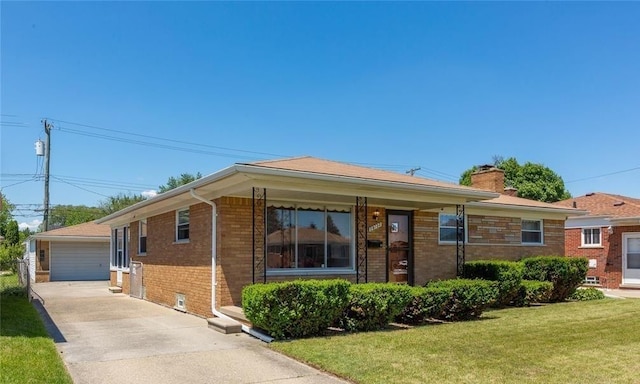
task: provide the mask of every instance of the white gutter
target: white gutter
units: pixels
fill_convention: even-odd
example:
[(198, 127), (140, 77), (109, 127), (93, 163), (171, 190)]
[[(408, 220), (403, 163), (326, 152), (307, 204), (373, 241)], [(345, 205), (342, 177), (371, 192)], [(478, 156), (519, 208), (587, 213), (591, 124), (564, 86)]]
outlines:
[[(217, 276), (217, 240), (216, 236), (217, 228), (217, 205), (213, 202), (206, 199), (195, 193), (195, 189), (191, 188), (190, 191), (191, 196), (198, 200), (210, 205), (212, 208), (212, 237), (211, 241), (212, 267), (212, 281), (211, 304), (211, 311), (217, 317), (229, 320), (236, 321), (230, 317), (220, 312), (216, 308), (216, 298)], [(251, 335), (265, 342), (269, 343), (273, 341), (273, 338), (243, 324), (241, 323), (242, 331)]]

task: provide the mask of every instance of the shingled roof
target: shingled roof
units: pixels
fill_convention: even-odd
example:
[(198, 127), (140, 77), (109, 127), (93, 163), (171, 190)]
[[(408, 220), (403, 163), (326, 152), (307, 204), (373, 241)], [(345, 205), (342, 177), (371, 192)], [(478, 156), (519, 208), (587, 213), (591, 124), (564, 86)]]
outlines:
[(110, 235), (110, 229), (109, 225), (101, 224), (97, 224), (93, 221), (71, 226), (59, 228), (35, 234), (33, 237), (37, 239), (45, 239), (58, 238), (62, 240), (66, 238), (79, 238), (98, 239), (102, 238), (109, 239)]
[(640, 199), (620, 195), (597, 192), (598, 193), (589, 193), (585, 195), (564, 200), (554, 203), (556, 205), (567, 207), (573, 207), (585, 210), (589, 212), (589, 216), (607, 216), (613, 218), (640, 217)]

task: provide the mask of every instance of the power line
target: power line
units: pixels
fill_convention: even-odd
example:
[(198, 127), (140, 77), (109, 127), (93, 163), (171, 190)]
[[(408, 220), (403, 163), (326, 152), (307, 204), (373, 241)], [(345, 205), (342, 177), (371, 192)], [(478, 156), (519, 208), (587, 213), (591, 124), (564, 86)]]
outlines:
[(565, 184), (578, 182), (590, 180), (602, 177), (615, 175), (618, 174), (629, 172), (637, 170), (640, 170), (640, 166), (639, 166), (637, 167), (636, 167), (624, 170), (612, 172), (595, 176), (585, 177), (586, 178), (577, 179), (565, 182)]
[[(52, 120), (63, 123), (88, 128), (138, 137), (162, 141), (206, 148), (236, 152), (274, 157), (290, 157), (285, 155), (275, 154), (270, 153), (253, 151), (217, 146), (180, 140), (172, 139), (161, 137), (123, 131), (114, 129), (106, 128), (85, 124), (55, 119)], [(107, 137), (112, 137), (114, 136), (100, 135)], [(145, 143), (143, 142), (135, 141), (135, 143)], [(84, 131), (76, 131), (80, 133)]]
[(104, 197), (109, 198), (110, 196), (84, 188), (79, 186), (60, 178), (53, 176), (51, 177), (53, 178), (67, 184), (79, 189)]

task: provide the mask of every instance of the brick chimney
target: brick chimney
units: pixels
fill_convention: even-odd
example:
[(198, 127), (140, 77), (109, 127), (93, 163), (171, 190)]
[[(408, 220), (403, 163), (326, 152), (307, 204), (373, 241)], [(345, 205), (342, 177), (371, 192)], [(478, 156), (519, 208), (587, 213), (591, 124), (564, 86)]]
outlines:
[(476, 171), (471, 174), (471, 185), (476, 188), (490, 191), (512, 196), (517, 196), (517, 189), (512, 187), (505, 188), (504, 175), (504, 171), (492, 165), (480, 165)]

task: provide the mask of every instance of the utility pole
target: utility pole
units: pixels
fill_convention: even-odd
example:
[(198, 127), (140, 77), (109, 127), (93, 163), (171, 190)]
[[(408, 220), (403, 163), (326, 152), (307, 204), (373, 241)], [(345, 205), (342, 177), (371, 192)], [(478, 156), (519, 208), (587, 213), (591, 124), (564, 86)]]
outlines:
[(415, 167), (417, 168), (412, 168), (405, 172), (411, 176), (414, 176), (415, 172), (421, 169), (421, 167)]
[(44, 206), (43, 229), (44, 231), (48, 231), (49, 227), (49, 190), (50, 156), (50, 140), (52, 124), (48, 122), (45, 118), (43, 121), (44, 129), (46, 136), (45, 148), (44, 171), (45, 175), (44, 184)]

